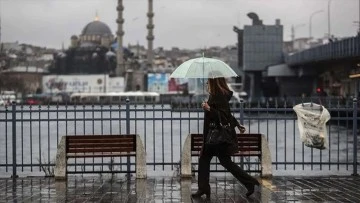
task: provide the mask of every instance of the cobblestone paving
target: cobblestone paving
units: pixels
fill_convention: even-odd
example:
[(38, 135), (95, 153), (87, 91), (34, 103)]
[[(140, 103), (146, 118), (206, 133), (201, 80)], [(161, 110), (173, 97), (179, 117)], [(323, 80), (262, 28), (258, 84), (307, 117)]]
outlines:
[[(0, 179), (0, 202), (71, 202), (75, 203), (82, 202), (117, 202), (121, 203), (126, 202), (130, 203), (137, 202), (151, 202), (149, 203), (168, 202), (206, 202), (205, 199), (191, 199), (191, 193), (196, 191), (197, 188), (196, 179), (182, 179), (175, 177), (150, 177), (144, 180), (137, 180), (133, 178), (129, 180), (124, 177), (108, 178), (101, 178), (97, 176), (92, 177), (70, 176), (67, 182), (60, 182), (56, 181), (52, 178), (34, 177), (18, 178), (14, 183), (11, 179)], [(248, 198), (245, 197), (246, 189), (238, 182), (230, 176), (211, 177), (211, 202), (221, 203), (246, 202), (356, 202), (360, 202), (360, 178), (352, 176), (310, 177), (274, 177), (270, 180), (261, 180), (261, 187), (257, 187), (254, 195)]]

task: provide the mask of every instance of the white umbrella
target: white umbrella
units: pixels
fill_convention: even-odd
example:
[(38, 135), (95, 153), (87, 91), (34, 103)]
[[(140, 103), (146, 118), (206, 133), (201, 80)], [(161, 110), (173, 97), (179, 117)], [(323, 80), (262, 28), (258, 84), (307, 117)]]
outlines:
[(201, 58), (196, 58), (188, 60), (183, 63), (178, 67), (175, 70), (170, 76), (170, 78), (213, 78), (226, 77), (224, 78), (231, 77), (236, 77), (238, 76), (232, 68), (222, 61), (217, 59), (212, 58), (200, 57)]

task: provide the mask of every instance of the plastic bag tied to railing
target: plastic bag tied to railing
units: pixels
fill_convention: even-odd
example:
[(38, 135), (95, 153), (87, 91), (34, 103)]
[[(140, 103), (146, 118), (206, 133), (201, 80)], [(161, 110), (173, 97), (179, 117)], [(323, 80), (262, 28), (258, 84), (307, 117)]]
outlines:
[(298, 119), (298, 126), (301, 140), (306, 146), (319, 149), (324, 149), (328, 148), (328, 140), (327, 135), (326, 122), (330, 120), (330, 114), (328, 110), (324, 106), (314, 103), (304, 103), (294, 106), (293, 108), (297, 115)]

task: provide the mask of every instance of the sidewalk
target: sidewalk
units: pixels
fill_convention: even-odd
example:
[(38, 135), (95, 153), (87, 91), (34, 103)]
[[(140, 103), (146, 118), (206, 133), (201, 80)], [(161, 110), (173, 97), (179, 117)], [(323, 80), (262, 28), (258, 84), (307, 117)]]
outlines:
[[(161, 202), (205, 202), (205, 200), (191, 200), (191, 193), (196, 191), (197, 188), (196, 179), (181, 179), (177, 177), (153, 177), (143, 180), (132, 178), (128, 181), (123, 175), (113, 179), (96, 176), (83, 177), (80, 175), (69, 177), (67, 182), (55, 182), (54, 178), (34, 177), (18, 178), (15, 183), (10, 179), (0, 179), (0, 202), (112, 202), (150, 202), (154, 203)], [(262, 184), (250, 198), (245, 197), (246, 189), (236, 180), (228, 174), (225, 176), (211, 177), (211, 202), (223, 203), (234, 202), (326, 202), (360, 202), (360, 177), (348, 176), (304, 177), (274, 177), (270, 180), (261, 180)]]

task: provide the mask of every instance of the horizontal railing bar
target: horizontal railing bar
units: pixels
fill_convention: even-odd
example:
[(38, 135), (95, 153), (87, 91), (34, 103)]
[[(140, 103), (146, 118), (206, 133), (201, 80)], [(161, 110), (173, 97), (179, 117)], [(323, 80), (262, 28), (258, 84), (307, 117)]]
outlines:
[[(213, 172), (228, 172), (230, 171), (218, 169), (211, 169), (208, 171)], [(261, 173), (261, 170), (250, 170), (244, 169), (244, 171), (252, 173)], [(191, 170), (194, 172), (198, 172), (198, 170)]]
[(353, 164), (352, 160), (351, 162), (291, 162), (287, 161), (289, 162), (272, 162), (272, 165), (278, 165), (282, 164), (287, 165), (295, 165), (293, 164), (298, 165), (351, 165)]
[[(272, 162), (272, 165), (294, 165), (294, 164), (298, 166), (301, 165), (309, 165), (318, 166), (323, 165), (321, 166), (328, 165), (351, 165), (354, 163), (352, 162), (347, 163), (345, 162)], [(96, 163), (75, 163), (77, 164), (69, 163), (66, 165), (70, 166), (107, 166), (110, 164), (108, 163), (98, 163), (94, 162)], [(174, 165), (172, 166), (177, 166), (181, 165), (177, 162), (172, 163), (170, 162), (149, 162), (145, 164), (148, 166), (157, 166), (162, 165), (169, 166)], [(17, 168), (24, 167), (32, 167), (51, 166), (55, 166), (55, 164), (23, 164), (19, 163), (18, 165), (17, 163)], [(261, 163), (257, 162), (251, 162), (243, 161), (243, 163), (241, 164), (248, 165), (257, 165)], [(112, 163), (112, 165), (117, 166), (125, 166), (128, 164), (126, 163)], [(0, 164), (0, 167), (12, 167), (11, 163), (7, 164)], [(222, 165), (219, 163), (211, 163), (211, 165)], [(192, 165), (198, 165), (198, 163), (192, 163)], [(135, 165), (135, 163), (130, 163), (130, 165)], [(76, 159), (81, 159), (83, 160), (85, 158), (78, 158)], [(242, 163), (236, 162), (234, 163), (236, 163), (240, 164)], [(360, 162), (356, 164), (360, 165)], [(101, 158), (96, 158), (99, 159)]]
[[(75, 163), (77, 164), (72, 163), (68, 163), (67, 166), (108, 166), (109, 164), (108, 162), (100, 163), (95, 162), (93, 163)], [(54, 164), (24, 164), (18, 163), (17, 166), (17, 168), (22, 167), (39, 167), (44, 166), (51, 167), (55, 166), (55, 162)], [(125, 163), (112, 163), (113, 166), (125, 166), (127, 165), (126, 161)], [(0, 167), (10, 167), (14, 166), (10, 163), (8, 164), (0, 164)], [(82, 158), (78, 157), (80, 158), (74, 158), (70, 160), (79, 159), (84, 160), (84, 158)], [(135, 163), (130, 163), (130, 165), (135, 165)], [(86, 158), (86, 160), (93, 159), (91, 158)], [(102, 159), (100, 158), (94, 158), (97, 159)], [(124, 158), (123, 156), (122, 158)], [(109, 158), (110, 160), (110, 157)]]
[[(46, 121), (53, 122), (57, 121), (59, 122), (63, 122), (78, 121), (76, 122), (85, 121), (124, 121), (128, 120), (133, 121), (150, 121), (157, 120), (155, 121), (168, 120), (202, 120), (202, 118), (201, 117), (185, 118), (180, 118), (172, 117), (174, 118), (169, 118), (163, 117), (165, 118), (132, 118), (130, 119), (122, 118), (79, 118), (73, 119), (75, 118), (61, 119), (48, 119), (44, 118), (40, 119), (17, 119), (14, 121), (19, 122), (37, 122)], [(12, 122), (12, 119), (7, 119), (9, 120), (5, 120), (2, 122)]]
[[(76, 122), (85, 121), (125, 121), (128, 119), (124, 118), (81, 118), (53, 119), (40, 118), (42, 119), (35, 118), (31, 118), (33, 119), (15, 119), (16, 122), (39, 122), (43, 121), (43, 122), (47, 121), (52, 122), (58, 121), (57, 122), (69, 122), (78, 121)], [(170, 121), (185, 120), (203, 120), (203, 118), (201, 117), (172, 117), (154, 118), (150, 118), (139, 117), (135, 118), (131, 118), (127, 120), (134, 121), (157, 121), (166, 120)], [(293, 121), (298, 119), (294, 117), (273, 117), (269, 118), (265, 117), (245, 117), (244, 120), (293, 120)], [(354, 120), (350, 117), (332, 117), (331, 121), (351, 121)], [(8, 119), (0, 119), (0, 122), (10, 122), (14, 121), (10, 118)], [(360, 121), (360, 117), (356, 119)]]
[[(17, 113), (50, 113), (79, 113), (100, 112), (104, 112), (108, 113), (113, 112), (119, 113), (117, 112), (125, 112), (125, 109), (113, 109), (79, 109), (59, 110), (55, 109), (51, 110), (38, 109), (34, 110), (24, 110), (18, 109), (14, 112)], [(287, 110), (288, 109), (284, 109), (280, 108), (278, 109), (272, 108), (262, 108), (256, 109), (252, 108), (250, 109), (244, 108), (244, 113), (292, 113), (296, 114), (292, 108)], [(128, 112), (154, 112), (152, 111), (161, 112), (186, 113), (190, 112), (197, 113), (203, 112), (203, 110), (197, 109), (187, 109), (182, 111), (169, 109), (167, 108), (163, 108), (165, 109), (132, 109)], [(328, 109), (328, 111), (335, 113), (339, 112), (340, 113), (352, 113), (354, 109), (350, 108), (346, 109), (342, 109), (338, 108), (340, 109)], [(231, 111), (235, 113), (240, 111), (240, 109), (231, 109), (233, 110)], [(7, 113), (9, 114), (13, 112), (11, 111), (5, 111), (1, 113)]]
[[(55, 112), (62, 113), (76, 112), (80, 113), (93, 112), (124, 112), (127, 110), (124, 108), (101, 108), (79, 108), (79, 107), (67, 109), (48, 109), (46, 106), (45, 108), (27, 109), (22, 108), (18, 108), (14, 111), (17, 113), (36, 113), (40, 112), (47, 113)], [(146, 112), (158, 111), (169, 112), (203, 112), (202, 108), (195, 108), (173, 109), (165, 107), (161, 108), (158, 107), (154, 108), (131, 108), (129, 112), (139, 112), (137, 111)], [(280, 107), (276, 108), (256, 107), (244, 107), (244, 113), (249, 112), (279, 112), (277, 113), (284, 112), (294, 112), (293, 108), (288, 108)], [(337, 108), (331, 107), (326, 107), (328, 111), (343, 112), (353, 112), (353, 107), (344, 108), (342, 107)], [(241, 108), (231, 108), (231, 112), (239, 112)], [(9, 109), (7, 110), (1, 110), (0, 113), (9, 113), (13, 111)]]
[(137, 171), (133, 170), (129, 170), (131, 171), (123, 170), (125, 171), (67, 171), (68, 174), (77, 174), (82, 173), (86, 174), (97, 173), (134, 173)]

